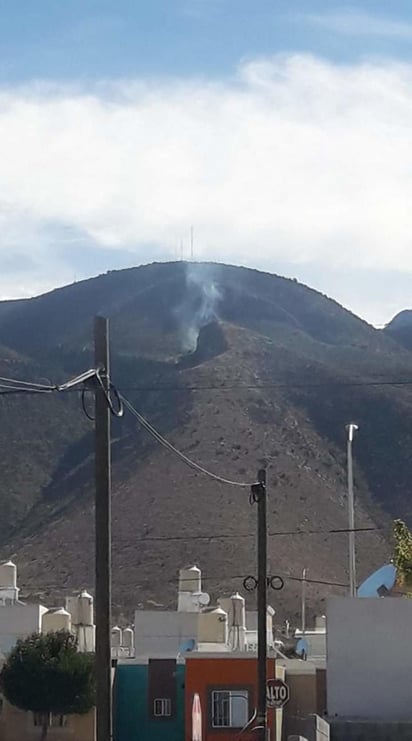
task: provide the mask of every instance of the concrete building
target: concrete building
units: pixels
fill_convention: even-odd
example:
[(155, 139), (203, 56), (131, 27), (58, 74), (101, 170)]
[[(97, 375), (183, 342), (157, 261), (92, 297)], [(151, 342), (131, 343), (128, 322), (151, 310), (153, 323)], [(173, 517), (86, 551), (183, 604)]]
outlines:
[(303, 638), (307, 647), (306, 654), (307, 661), (308, 660), (324, 666), (326, 661), (326, 637), (327, 633), (326, 626), (326, 616), (322, 616), (315, 617), (315, 624), (313, 628), (307, 629), (303, 632), (300, 630), (295, 630), (294, 638), (298, 640)]
[[(412, 695), (411, 673), (412, 655), (411, 629), (412, 623), (412, 599), (332, 597), (328, 600), (327, 609), (328, 630), (327, 635), (327, 711), (331, 718), (394, 722), (411, 721)], [(412, 738), (412, 722), (409, 728), (409, 738)]]
[[(185, 740), (190, 741), (195, 737), (194, 729), (193, 704), (195, 696), (198, 703), (201, 728), (200, 737), (207, 741), (237, 741), (242, 730), (252, 718), (256, 705), (257, 679), (257, 664), (256, 657), (242, 651), (224, 655), (196, 652), (186, 657), (185, 689)], [(270, 731), (270, 738), (274, 741), (282, 741), (282, 710), (277, 711), (268, 709), (268, 724)], [(267, 677), (284, 679), (284, 670), (277, 667), (274, 657), (267, 661)], [(257, 736), (252, 730), (244, 734), (245, 740)]]
[(185, 672), (184, 659), (141, 659), (120, 661), (116, 668), (114, 684), (114, 741), (184, 741), (184, 720)]
[[(135, 614), (134, 633), (135, 655), (139, 657), (151, 657), (174, 658), (193, 650), (213, 652), (248, 651), (255, 652), (257, 647), (257, 612), (246, 612), (244, 598), (237, 593), (230, 597), (218, 599), (216, 607), (209, 607), (210, 599), (208, 593), (202, 592), (201, 573), (197, 566), (179, 571), (179, 580), (177, 610), (137, 610)], [(273, 622), (274, 610), (268, 606), (267, 623), (267, 641), (269, 650), (274, 648), (273, 631)]]
[[(40, 719), (33, 714), (22, 711), (10, 705), (7, 701), (3, 700), (0, 709), (0, 741), (37, 741), (40, 735), (41, 729)], [(93, 710), (84, 715), (54, 716), (50, 719), (50, 726), (47, 737), (48, 741), (62, 741), (62, 739), (73, 739), (73, 741), (95, 741), (95, 712)]]
[(19, 590), (17, 584), (17, 568), (13, 562), (8, 561), (0, 565), (0, 655), (6, 656), (16, 643), (18, 639), (22, 639), (33, 633), (41, 633), (43, 616), (47, 613), (47, 608), (39, 604), (25, 604), (19, 600)]
[[(253, 714), (256, 697), (256, 654), (240, 651), (210, 653), (203, 651), (193, 651), (180, 658), (120, 660), (115, 670), (114, 697), (115, 741), (181, 741), (185, 738), (192, 741), (193, 724), (192, 713), (194, 698), (198, 694), (202, 727), (203, 741), (239, 738), (239, 724), (244, 718)], [(314, 716), (324, 716), (326, 707), (325, 688), (325, 672), (307, 661), (275, 659), (272, 655), (268, 660), (268, 676), (277, 676), (285, 680), (290, 689), (290, 699), (282, 711), (270, 712), (270, 724), (273, 732), (276, 718), (276, 738), (272, 732), (271, 741), (281, 738), (285, 740), (292, 734), (301, 735), (311, 741), (327, 741), (313, 730), (322, 723)], [(224, 695), (220, 695), (222, 713), (230, 713), (231, 717), (213, 719), (212, 699), (219, 703), (218, 691)], [(252, 732), (241, 737), (248, 741), (252, 741), (256, 734)], [(240, 694), (239, 703), (236, 702), (236, 694)]]
[[(67, 602), (72, 612), (62, 607), (48, 609), (40, 604), (24, 603), (19, 600), (19, 589), (17, 585), (17, 569), (15, 564), (9, 561), (0, 565), (0, 665), (6, 660), (9, 653), (19, 639), (23, 639), (35, 633), (47, 633), (62, 630), (72, 631), (79, 638), (79, 651), (94, 651), (93, 599), (83, 591), (78, 597), (68, 598)], [(35, 714), (23, 712), (12, 706), (0, 695), (0, 741), (31, 741), (39, 736), (41, 731), (40, 720)], [(83, 716), (76, 715), (51, 717), (48, 738), (53, 741), (64, 738), (72, 738), (78, 741), (95, 741), (95, 715), (94, 710)], [(85, 610), (87, 602), (89, 611)]]

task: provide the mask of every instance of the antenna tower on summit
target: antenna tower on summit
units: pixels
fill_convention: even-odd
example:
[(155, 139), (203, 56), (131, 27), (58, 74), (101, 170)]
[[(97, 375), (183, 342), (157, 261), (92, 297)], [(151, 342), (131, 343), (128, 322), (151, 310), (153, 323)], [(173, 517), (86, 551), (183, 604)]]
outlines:
[(190, 253), (191, 259), (192, 261), (194, 258), (194, 228), (195, 227), (191, 226), (190, 233), (190, 241), (191, 249)]

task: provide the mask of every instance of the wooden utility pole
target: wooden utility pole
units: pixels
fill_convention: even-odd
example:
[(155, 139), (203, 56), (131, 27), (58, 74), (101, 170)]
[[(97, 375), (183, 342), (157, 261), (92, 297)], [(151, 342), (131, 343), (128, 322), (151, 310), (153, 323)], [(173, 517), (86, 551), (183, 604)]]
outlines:
[(95, 367), (99, 372), (103, 388), (97, 383), (95, 395), (95, 581), (96, 603), (96, 719), (97, 741), (112, 741), (112, 699), (111, 676), (111, 460), (110, 429), (111, 415), (106, 395), (109, 391), (109, 324), (107, 319), (97, 315), (94, 323)]
[(254, 488), (254, 496), (257, 501), (258, 517), (257, 569), (258, 573), (257, 597), (258, 615), (258, 661), (257, 704), (256, 728), (258, 741), (267, 741), (267, 639), (267, 512), (266, 489), (266, 471), (263, 469), (258, 472), (258, 483)]

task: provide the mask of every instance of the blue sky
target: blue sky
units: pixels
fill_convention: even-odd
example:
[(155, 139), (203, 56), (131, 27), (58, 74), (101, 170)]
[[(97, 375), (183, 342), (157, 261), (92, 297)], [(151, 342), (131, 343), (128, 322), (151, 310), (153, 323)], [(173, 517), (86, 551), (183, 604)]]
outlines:
[(190, 225), (194, 223), (196, 256), (245, 264), (293, 276), (334, 297), (369, 321), (382, 324), (401, 308), (412, 305), (412, 208), (412, 4), (403, 0), (392, 5), (372, 0), (345, 5), (331, 0), (157, 0), (142, 3), (130, 0), (21, 0), (17, 3), (0, 0), (0, 298), (30, 295), (113, 268), (177, 256), (188, 251)]
[[(331, 0), (152, 0), (145, 2), (137, 0), (42, 0), (36, 3), (31, 0), (21, 0), (17, 3), (2, 0), (0, 34), (1, 63), (0, 78), (5, 83), (26, 81), (33, 78), (63, 80), (86, 80), (120, 76), (131, 77), (167, 75), (182, 76), (215, 76), (230, 75), (242, 59), (282, 52), (296, 51), (313, 53), (338, 61), (364, 57), (368, 55), (388, 55), (410, 59), (412, 31), (412, 7), (409, 1), (399, 0), (394, 4), (372, 0), (347, 5)], [(350, 33), (345, 33), (345, 23), (340, 21), (346, 16), (355, 18)]]

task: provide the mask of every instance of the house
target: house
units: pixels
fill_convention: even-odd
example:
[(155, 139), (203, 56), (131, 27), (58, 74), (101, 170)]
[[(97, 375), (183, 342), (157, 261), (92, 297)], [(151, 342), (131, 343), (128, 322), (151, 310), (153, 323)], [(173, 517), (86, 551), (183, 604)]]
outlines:
[(20, 638), (24, 638), (33, 633), (41, 633), (43, 615), (47, 612), (47, 608), (39, 604), (25, 604), (19, 600), (19, 589), (17, 585), (17, 567), (12, 561), (0, 564), (0, 654), (7, 655)]
[[(19, 600), (19, 589), (17, 585), (17, 567), (12, 561), (0, 564), (0, 667), (18, 640), (26, 638), (34, 633), (45, 633), (61, 630), (69, 630), (78, 637), (80, 651), (94, 651), (93, 598), (86, 592), (82, 592), (75, 597), (71, 597), (65, 602), (71, 611), (62, 607), (48, 609), (40, 604), (25, 603)], [(39, 736), (41, 721), (35, 714), (18, 710), (0, 696), (0, 741), (32, 741)], [(55, 716), (50, 717), (50, 725), (48, 739), (55, 741), (72, 738), (76, 741), (95, 741), (95, 713), (93, 709), (85, 715)]]
[(119, 663), (116, 668), (114, 686), (114, 741), (184, 741), (184, 714), (185, 670), (184, 661), (173, 659), (143, 659), (129, 660)]
[[(0, 741), (36, 741), (40, 734), (41, 719), (34, 714), (22, 711), (14, 707), (3, 699), (0, 703)], [(48, 741), (64, 741), (69, 738), (75, 741), (95, 741), (95, 715), (94, 710), (84, 715), (54, 716), (50, 717), (50, 726), (48, 734)]]
[[(186, 655), (185, 692), (185, 741), (191, 741), (196, 736), (194, 724), (199, 724), (201, 728), (200, 738), (204, 741), (237, 741), (239, 734), (252, 718), (256, 705), (257, 677), (257, 656), (240, 652), (225, 654), (213, 654), (201, 652), (196, 652)], [(282, 711), (268, 710), (268, 724), (272, 738), (281, 741), (282, 735)], [(275, 659), (270, 657), (267, 662), (267, 678), (284, 677), (284, 669), (277, 670)], [(250, 730), (241, 735), (247, 741), (257, 737), (252, 725)]]
[[(246, 610), (244, 598), (239, 594), (219, 598), (213, 607), (208, 595), (202, 591), (201, 570), (194, 566), (180, 571), (176, 610), (137, 610), (135, 614), (135, 635), (136, 659), (127, 659), (119, 653), (114, 688), (115, 741), (182, 741), (184, 733), (187, 741), (198, 734), (200, 721), (203, 741), (235, 739), (254, 711), (256, 703), (257, 667), (257, 612)], [(281, 741), (282, 727), (293, 733), (307, 727), (306, 719), (317, 713), (323, 715), (325, 707), (324, 690), (325, 685), (324, 650), (326, 632), (324, 619), (318, 621), (313, 632), (312, 654), (317, 656), (317, 661), (289, 660), (276, 648), (273, 635), (273, 609), (268, 608), (267, 622), (268, 677), (286, 677), (292, 692), (290, 701), (283, 711), (269, 711), (269, 724), (272, 731), (271, 740)], [(306, 722), (296, 723), (297, 716)], [(193, 727), (193, 712), (197, 726)]]

